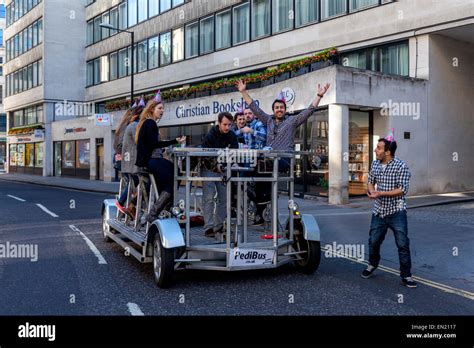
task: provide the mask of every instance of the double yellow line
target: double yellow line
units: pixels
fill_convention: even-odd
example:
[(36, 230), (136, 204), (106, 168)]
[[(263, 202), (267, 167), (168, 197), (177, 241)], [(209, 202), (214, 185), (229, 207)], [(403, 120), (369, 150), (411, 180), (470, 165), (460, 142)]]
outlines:
[[(413, 279), (420, 283), (445, 292), (454, 294), (466, 298), (470, 300), (474, 300), (474, 293), (465, 290), (459, 289), (443, 284), (432, 281), (421, 277), (413, 276)], [(352, 257), (343, 253), (334, 252), (332, 249), (327, 249), (321, 245), (321, 249), (323, 252), (328, 251), (334, 255), (351, 261), (366, 265), (368, 265), (368, 262)], [(399, 272), (398, 270), (381, 265), (379, 265), (377, 269), (399, 276)]]

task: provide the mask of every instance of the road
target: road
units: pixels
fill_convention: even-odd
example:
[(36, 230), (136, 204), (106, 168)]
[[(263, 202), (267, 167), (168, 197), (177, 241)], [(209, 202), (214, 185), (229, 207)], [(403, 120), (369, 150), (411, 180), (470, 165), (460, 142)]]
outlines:
[[(398, 261), (393, 235), (389, 234), (382, 248), (382, 264), (387, 269), (378, 270), (374, 278), (366, 280), (359, 277), (364, 265), (360, 262), (342, 257), (330, 257), (324, 253), (319, 270), (311, 276), (300, 274), (290, 265), (277, 270), (230, 273), (194, 271), (178, 272), (175, 287), (163, 291), (154, 285), (151, 266), (138, 263), (132, 256), (126, 256), (118, 245), (104, 242), (102, 238), (100, 208), (107, 195), (0, 181), (0, 244), (25, 244), (38, 245), (37, 262), (27, 258), (0, 257), (0, 315), (344, 315), (474, 315), (474, 219), (473, 215), (474, 203), (467, 203), (409, 210), (409, 222), (414, 275), (421, 278), (418, 289), (409, 289), (402, 286), (397, 275)], [(366, 211), (331, 207), (307, 203), (302, 211), (316, 215), (322, 231), (322, 245), (345, 244), (364, 245), (366, 259), (370, 213)]]

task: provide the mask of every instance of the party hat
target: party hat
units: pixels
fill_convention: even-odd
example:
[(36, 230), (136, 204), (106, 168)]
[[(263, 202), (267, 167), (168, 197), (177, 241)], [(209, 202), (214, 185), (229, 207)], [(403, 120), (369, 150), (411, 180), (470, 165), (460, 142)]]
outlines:
[(280, 100), (284, 102), (286, 105), (286, 99), (283, 92), (281, 91), (277, 97), (276, 100)]
[(155, 97), (154, 96), (154, 100), (158, 103), (161, 103), (162, 101), (161, 94), (160, 90), (158, 90)]
[(143, 107), (144, 107), (146, 106), (145, 99), (142, 97), (140, 100), (139, 104), (137, 105)]
[(391, 142), (393, 142), (395, 140), (394, 135), (394, 128), (392, 128), (390, 132), (385, 138), (387, 140)]

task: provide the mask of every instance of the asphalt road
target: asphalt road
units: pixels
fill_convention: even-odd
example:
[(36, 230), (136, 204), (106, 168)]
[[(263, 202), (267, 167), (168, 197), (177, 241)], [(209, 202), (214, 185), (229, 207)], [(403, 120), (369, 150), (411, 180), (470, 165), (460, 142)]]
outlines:
[[(175, 287), (163, 291), (153, 284), (151, 265), (142, 265), (114, 243), (106, 243), (102, 240), (100, 206), (106, 195), (0, 181), (0, 244), (31, 244), (39, 246), (36, 263), (26, 258), (0, 258), (0, 315), (270, 315), (474, 315), (474, 243), (472, 237), (474, 232), (473, 203), (468, 203), (413, 210), (409, 211), (409, 227), (412, 244), (413, 274), (421, 278), (418, 289), (409, 289), (402, 286), (396, 272), (398, 268), (398, 258), (392, 234), (388, 235), (382, 249), (382, 263), (387, 269), (377, 271), (376, 276), (368, 280), (361, 279), (360, 273), (364, 267), (362, 263), (345, 258), (323, 256), (320, 267), (316, 273), (310, 276), (300, 274), (291, 266), (269, 271), (253, 271), (234, 273), (191, 271), (178, 272)], [(322, 245), (335, 243), (365, 245), (366, 260), (370, 212), (307, 205), (303, 211), (315, 214), (322, 230)]]

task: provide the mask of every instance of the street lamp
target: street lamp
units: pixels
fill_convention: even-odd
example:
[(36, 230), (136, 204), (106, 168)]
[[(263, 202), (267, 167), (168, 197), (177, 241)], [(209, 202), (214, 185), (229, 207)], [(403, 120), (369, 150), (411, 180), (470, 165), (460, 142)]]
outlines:
[(131, 61), (131, 103), (133, 103), (134, 99), (134, 67), (135, 63), (134, 54), (134, 33), (133, 31), (129, 31), (117, 28), (108, 23), (101, 23), (99, 26), (106, 29), (115, 30), (118, 32), (125, 32), (129, 34), (131, 34), (131, 56), (132, 54)]

